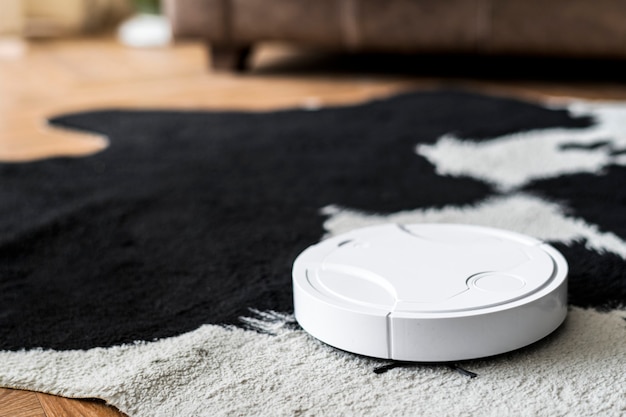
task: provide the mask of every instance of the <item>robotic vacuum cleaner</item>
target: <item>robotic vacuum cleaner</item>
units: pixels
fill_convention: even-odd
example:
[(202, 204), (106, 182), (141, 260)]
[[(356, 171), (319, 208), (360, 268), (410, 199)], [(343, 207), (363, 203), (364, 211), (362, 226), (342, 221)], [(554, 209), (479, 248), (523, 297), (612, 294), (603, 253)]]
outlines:
[(539, 340), (557, 329), (567, 315), (567, 284), (568, 266), (563, 256), (551, 246), (531, 237), (508, 231), (476, 226), (448, 224), (389, 224), (360, 229), (328, 239), (310, 247), (298, 256), (293, 265), (293, 285), (295, 316), (302, 328), (316, 338), (339, 349), (368, 356), (404, 361), (435, 362), (454, 361), (490, 356), (517, 349)]

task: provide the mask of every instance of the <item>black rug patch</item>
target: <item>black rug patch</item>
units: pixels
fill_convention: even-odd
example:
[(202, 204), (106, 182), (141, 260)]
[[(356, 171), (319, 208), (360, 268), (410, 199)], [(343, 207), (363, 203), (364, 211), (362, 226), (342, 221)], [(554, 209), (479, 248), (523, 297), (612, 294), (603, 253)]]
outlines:
[[(59, 349), (91, 348), (177, 335), (207, 323), (239, 324), (238, 317), (249, 314), (250, 308), (291, 312), (291, 265), (297, 254), (324, 236), (321, 208), (332, 204), (374, 213), (475, 203), (496, 192), (487, 184), (473, 179), (438, 176), (430, 163), (413, 151), (418, 143), (431, 143), (446, 132), (479, 140), (515, 132), (552, 127), (586, 127), (593, 121), (520, 101), (455, 92), (428, 92), (403, 95), (358, 106), (331, 108), (312, 112), (299, 110), (264, 113), (228, 112), (104, 111), (61, 116), (51, 121), (55, 125), (104, 134), (110, 139), (110, 147), (97, 155), (80, 158), (55, 158), (32, 163), (0, 163), (0, 350), (39, 347)], [(600, 306), (625, 296), (623, 286), (589, 299), (579, 296), (591, 278), (587, 263), (575, 264), (574, 304)], [(534, 186), (557, 198), (579, 198), (568, 192), (562, 196), (551, 187)], [(584, 247), (562, 248), (571, 263)], [(582, 201), (575, 206), (586, 217), (594, 216)], [(597, 262), (615, 262), (615, 268), (624, 268), (617, 260), (601, 258)]]
[(626, 306), (626, 264), (621, 256), (608, 252), (601, 253), (585, 248), (585, 241), (567, 245), (557, 242), (550, 242), (554, 247), (561, 252), (568, 262), (569, 271), (568, 282), (568, 300), (570, 304), (587, 308), (593, 307), (604, 310)]
[(526, 190), (542, 195), (562, 203), (568, 208), (570, 214), (584, 218), (588, 223), (597, 224), (602, 231), (614, 233), (626, 240), (626, 167), (613, 165), (606, 168), (601, 175), (586, 173), (567, 175), (535, 182), (527, 186)]

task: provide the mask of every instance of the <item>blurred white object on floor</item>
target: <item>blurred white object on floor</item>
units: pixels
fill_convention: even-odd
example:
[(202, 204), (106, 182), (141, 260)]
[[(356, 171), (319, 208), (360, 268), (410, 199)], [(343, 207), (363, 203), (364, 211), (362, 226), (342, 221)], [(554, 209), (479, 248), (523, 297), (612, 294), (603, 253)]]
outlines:
[(163, 15), (140, 14), (130, 18), (121, 24), (118, 30), (118, 38), (120, 42), (128, 46), (139, 48), (161, 47), (169, 44), (172, 37), (169, 22)]

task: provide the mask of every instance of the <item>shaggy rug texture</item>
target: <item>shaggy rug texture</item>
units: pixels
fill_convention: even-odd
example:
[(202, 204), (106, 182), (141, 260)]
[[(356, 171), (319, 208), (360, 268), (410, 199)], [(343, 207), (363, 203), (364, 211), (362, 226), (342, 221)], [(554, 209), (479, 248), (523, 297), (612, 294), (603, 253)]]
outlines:
[[(78, 158), (56, 158), (26, 163), (0, 163), (0, 385), (68, 396), (101, 398), (131, 416), (458, 415), (623, 416), (626, 406), (626, 104), (576, 101), (549, 105), (455, 91), (414, 92), (354, 106), (267, 112), (97, 111), (54, 117), (52, 125), (107, 136), (111, 146), (96, 155)], [(339, 351), (308, 336), (293, 319), (291, 267), (296, 256), (310, 244), (354, 228), (388, 222), (399, 223), (443, 222), (485, 225), (521, 232), (548, 241), (564, 254), (570, 266), (569, 313), (566, 322), (548, 338), (517, 352), (455, 364), (396, 364)]]

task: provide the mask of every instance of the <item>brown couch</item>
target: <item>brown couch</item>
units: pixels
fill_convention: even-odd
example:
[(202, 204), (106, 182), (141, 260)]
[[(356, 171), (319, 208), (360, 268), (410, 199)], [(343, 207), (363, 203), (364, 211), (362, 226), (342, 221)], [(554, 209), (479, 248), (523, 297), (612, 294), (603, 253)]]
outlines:
[(626, 3), (622, 0), (164, 0), (165, 10), (171, 21), (175, 37), (198, 37), (209, 43), (213, 66), (220, 68), (245, 69), (247, 55), (256, 42), (274, 40), (285, 41), (337, 50), (361, 51), (505, 54), (523, 54), (561, 56), (626, 58)]

